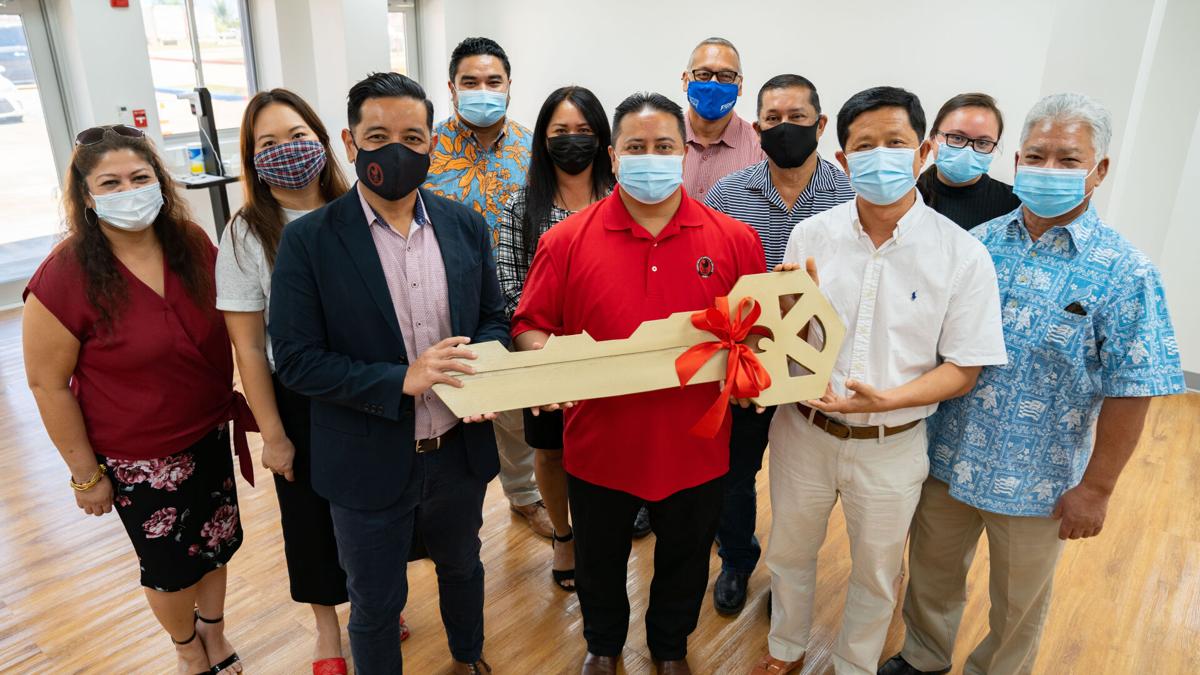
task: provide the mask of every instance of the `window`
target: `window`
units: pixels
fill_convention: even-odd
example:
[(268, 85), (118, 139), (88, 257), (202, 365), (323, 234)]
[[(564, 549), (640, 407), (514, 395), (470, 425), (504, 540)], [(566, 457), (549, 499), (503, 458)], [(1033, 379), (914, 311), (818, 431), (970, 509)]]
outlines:
[(388, 22), (390, 65), (392, 71), (419, 79), (419, 71), (417, 59), (418, 49), (416, 34), (417, 20), (415, 2), (409, 1), (389, 0), (388, 11)]
[(199, 86), (207, 87), (211, 95), (216, 123), (219, 129), (237, 128), (250, 92), (255, 90), (254, 68), (245, 0), (140, 0), (161, 127), (164, 136), (197, 132), (197, 126), (188, 101), (177, 97)]
[(63, 223), (61, 212), (61, 173), (72, 146), (72, 138), (54, 68), (48, 29), (40, 2), (0, 2), (0, 213), (4, 216), (0, 230), (0, 307), (21, 303), (20, 290), (46, 255), (61, 238)]

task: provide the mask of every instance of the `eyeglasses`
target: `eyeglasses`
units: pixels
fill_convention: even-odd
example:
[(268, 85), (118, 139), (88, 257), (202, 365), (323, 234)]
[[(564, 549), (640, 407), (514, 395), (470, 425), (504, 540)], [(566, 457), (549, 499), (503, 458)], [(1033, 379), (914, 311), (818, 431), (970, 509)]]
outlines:
[(693, 79), (700, 82), (709, 82), (715, 77), (718, 82), (724, 84), (733, 84), (740, 76), (739, 72), (731, 70), (713, 71), (705, 69), (697, 69), (690, 72)]
[(989, 139), (980, 138), (972, 139), (958, 134), (939, 132), (937, 135), (943, 137), (948, 146), (956, 148), (963, 148), (969, 145), (976, 151), (982, 154), (989, 154), (998, 146), (997, 142)]
[(144, 132), (138, 129), (122, 124), (116, 124), (93, 127), (80, 132), (75, 138), (75, 144), (78, 146), (85, 146), (99, 143), (104, 137), (106, 133), (110, 132), (128, 138), (145, 138)]

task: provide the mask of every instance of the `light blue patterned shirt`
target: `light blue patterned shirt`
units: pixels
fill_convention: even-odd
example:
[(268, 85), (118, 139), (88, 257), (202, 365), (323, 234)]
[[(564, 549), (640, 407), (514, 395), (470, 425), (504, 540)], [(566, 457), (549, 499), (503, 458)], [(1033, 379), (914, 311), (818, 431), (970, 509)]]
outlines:
[[(964, 397), (944, 402), (928, 423), (931, 475), (947, 483), (954, 498), (986, 511), (1008, 515), (1050, 517), (1061, 494), (1079, 483), (1092, 455), (1094, 426), (1104, 397), (1157, 397), (1186, 391), (1180, 357), (1158, 270), (1145, 255), (1102, 221), (1091, 207), (1070, 225), (1052, 228), (1034, 243), (1025, 228), (1021, 208), (974, 228), (971, 232), (985, 244), (993, 259), (998, 277), (1008, 364), (983, 368), (975, 388)], [(1084, 314), (1066, 310), (1077, 306)]]

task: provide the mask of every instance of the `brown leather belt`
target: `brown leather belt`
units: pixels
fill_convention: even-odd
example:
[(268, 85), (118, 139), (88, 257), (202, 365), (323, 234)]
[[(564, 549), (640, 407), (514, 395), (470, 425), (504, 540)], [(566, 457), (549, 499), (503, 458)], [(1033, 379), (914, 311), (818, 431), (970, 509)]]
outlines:
[(887, 437), (907, 431), (918, 425), (923, 420), (919, 419), (896, 427), (864, 426), (847, 425), (828, 417), (821, 412), (799, 403), (795, 403), (797, 408), (807, 421), (808, 419), (812, 425), (839, 439), (867, 440), (880, 438), (880, 429), (882, 428), (882, 437)]
[(418, 455), (438, 450), (446, 443), (453, 439), (461, 431), (462, 423), (459, 423), (440, 436), (429, 439), (416, 440), (415, 451)]

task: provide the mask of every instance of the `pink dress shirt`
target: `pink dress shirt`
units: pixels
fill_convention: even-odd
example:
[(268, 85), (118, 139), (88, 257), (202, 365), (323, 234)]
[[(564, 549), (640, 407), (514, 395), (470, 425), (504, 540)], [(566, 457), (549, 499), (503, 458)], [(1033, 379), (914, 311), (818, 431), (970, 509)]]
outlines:
[(687, 150), (684, 161), (683, 184), (689, 195), (699, 201), (703, 202), (708, 190), (720, 179), (729, 174), (765, 159), (766, 155), (762, 150), (756, 133), (751, 123), (744, 120), (734, 112), (731, 116), (723, 134), (715, 143), (705, 146), (697, 141), (691, 126), (690, 117), (685, 113), (686, 140)]
[[(413, 220), (407, 237), (402, 236), (376, 213), (363, 196), (361, 188), (357, 188), (362, 206), (382, 267), (410, 363), (431, 347), (452, 334), (446, 273), (438, 242), (418, 192), (415, 202)], [(431, 389), (415, 399), (415, 440), (435, 438), (447, 432), (459, 421)]]

